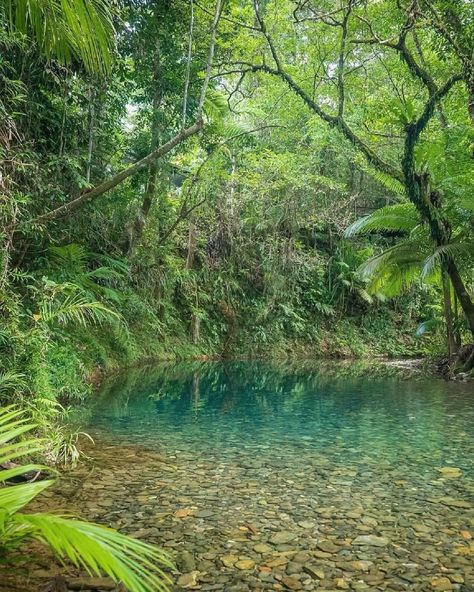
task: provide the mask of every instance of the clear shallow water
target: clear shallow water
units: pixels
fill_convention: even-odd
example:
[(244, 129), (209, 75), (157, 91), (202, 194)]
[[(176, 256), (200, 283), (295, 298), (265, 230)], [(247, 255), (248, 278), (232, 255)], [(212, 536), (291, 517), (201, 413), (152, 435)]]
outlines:
[(453, 464), (470, 474), (473, 468), (474, 436), (474, 385), (417, 377), (408, 378), (399, 371), (382, 367), (376, 369), (355, 364), (304, 364), (300, 365), (239, 362), (205, 362), (161, 367), (130, 374), (107, 386), (101, 394), (90, 427), (106, 427), (109, 436), (115, 434), (129, 441), (167, 450), (198, 450), (213, 455), (235, 453), (282, 446), (304, 452), (338, 453), (332, 460), (338, 463), (365, 456), (385, 462), (420, 465), (420, 470)]
[(208, 362), (165, 366), (127, 374), (106, 385), (95, 401), (87, 428), (97, 443), (89, 452), (93, 460), (70, 475), (71, 483), (62, 482), (50, 503), (70, 509), (167, 548), (177, 562), (173, 590), (195, 589), (239, 592), (271, 590), (448, 590), (473, 591), (474, 562), (474, 390), (472, 384), (449, 383), (434, 379), (410, 377), (388, 367), (368, 368), (355, 364)]

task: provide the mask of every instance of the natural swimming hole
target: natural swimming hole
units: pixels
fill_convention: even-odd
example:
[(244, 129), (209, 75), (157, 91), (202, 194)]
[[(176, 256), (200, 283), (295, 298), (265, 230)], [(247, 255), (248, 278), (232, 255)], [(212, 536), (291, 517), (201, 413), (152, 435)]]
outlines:
[(176, 561), (175, 589), (242, 591), (263, 590), (473, 590), (474, 561), (474, 394), (472, 385), (401, 374), (393, 369), (360, 367), (356, 364), (305, 362), (198, 362), (161, 366), (124, 374), (103, 387), (88, 414), (85, 429), (96, 441), (87, 451), (91, 459), (71, 472), (47, 501), (164, 547)]

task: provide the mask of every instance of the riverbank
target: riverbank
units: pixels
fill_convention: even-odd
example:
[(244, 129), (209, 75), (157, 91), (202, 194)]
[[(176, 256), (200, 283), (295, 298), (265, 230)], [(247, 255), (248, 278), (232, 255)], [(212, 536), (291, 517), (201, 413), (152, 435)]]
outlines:
[[(381, 367), (370, 373), (353, 363), (317, 364), (308, 362), (281, 364), (258, 362), (196, 362), (168, 365), (111, 383), (98, 399), (88, 429), (96, 444), (85, 441), (86, 461), (67, 473), (34, 510), (61, 510), (106, 524), (168, 550), (177, 567), (171, 574), (173, 592), (188, 590), (235, 592), (345, 590), (460, 590), (473, 584), (473, 507), (472, 503), (474, 442), (469, 434), (473, 411), (467, 385), (399, 374), (399, 370)], [(44, 557), (30, 566), (30, 578), (21, 581), (20, 592), (32, 592), (60, 572), (70, 584), (69, 590), (94, 586), (75, 570), (65, 569)], [(99, 590), (112, 589), (107, 582)]]

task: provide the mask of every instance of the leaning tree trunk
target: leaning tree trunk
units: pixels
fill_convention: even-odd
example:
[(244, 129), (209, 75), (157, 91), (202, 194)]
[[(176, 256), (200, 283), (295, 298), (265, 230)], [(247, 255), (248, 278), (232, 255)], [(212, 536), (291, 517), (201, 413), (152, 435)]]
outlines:
[(458, 300), (466, 318), (467, 323), (474, 339), (474, 304), (461, 277), (458, 269), (455, 263), (452, 259), (449, 259), (446, 264), (446, 268)]

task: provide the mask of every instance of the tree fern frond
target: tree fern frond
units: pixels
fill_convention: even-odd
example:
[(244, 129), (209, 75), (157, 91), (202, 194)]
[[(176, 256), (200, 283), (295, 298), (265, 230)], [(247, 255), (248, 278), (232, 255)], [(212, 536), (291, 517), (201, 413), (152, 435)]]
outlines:
[(383, 186), (390, 190), (391, 192), (400, 197), (406, 197), (406, 188), (401, 182), (387, 174), (369, 165), (365, 159), (360, 154), (356, 158), (357, 165)]
[(221, 121), (228, 111), (228, 106), (226, 98), (224, 94), (214, 89), (208, 89), (205, 99), (204, 106), (204, 110), (206, 115), (209, 119), (215, 121)]
[(399, 203), (381, 208), (368, 215), (357, 220), (346, 229), (344, 236), (349, 237), (363, 232), (378, 231), (391, 231), (409, 233), (419, 224), (419, 220), (417, 212), (414, 205), (410, 203)]
[(463, 255), (472, 257), (474, 253), (474, 241), (468, 241), (448, 244), (437, 247), (433, 253), (428, 257), (426, 259), (423, 265), (422, 274), (423, 279), (429, 277), (436, 269), (440, 267), (443, 259), (448, 258), (454, 259), (455, 258)]

